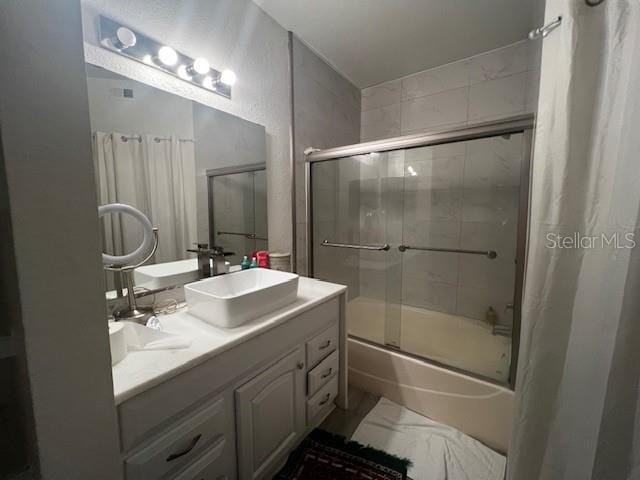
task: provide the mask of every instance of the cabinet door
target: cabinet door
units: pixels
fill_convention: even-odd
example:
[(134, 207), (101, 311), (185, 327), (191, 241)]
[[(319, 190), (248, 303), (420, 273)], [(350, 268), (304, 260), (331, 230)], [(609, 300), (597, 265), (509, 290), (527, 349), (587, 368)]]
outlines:
[(240, 480), (252, 480), (262, 478), (281, 458), (281, 454), (291, 448), (305, 428), (305, 387), (304, 348), (300, 347), (265, 371), (236, 390), (236, 400), (238, 444), (239, 454), (238, 463)]

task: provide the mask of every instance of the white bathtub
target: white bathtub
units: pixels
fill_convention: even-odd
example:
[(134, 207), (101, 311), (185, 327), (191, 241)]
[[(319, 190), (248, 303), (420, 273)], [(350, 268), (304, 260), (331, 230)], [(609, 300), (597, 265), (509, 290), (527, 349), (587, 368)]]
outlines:
[[(451, 425), (498, 450), (507, 452), (513, 404), (513, 393), (510, 389), (422, 361), (392, 350), (349, 338), (349, 382), (364, 390), (384, 396), (432, 419)], [(385, 332), (385, 308), (397, 308), (401, 322), (386, 326), (394, 335), (399, 333), (402, 349), (461, 369), (474, 371), (485, 376), (507, 378), (510, 352), (510, 340), (504, 337), (491, 335), (491, 326), (478, 321), (406, 306), (390, 306), (381, 301), (360, 297), (350, 301), (347, 307), (348, 332), (352, 334), (383, 345)]]
[[(508, 380), (511, 350), (511, 340), (506, 337), (492, 334), (492, 327), (486, 322), (459, 316), (403, 305), (390, 305), (380, 300), (364, 297), (357, 297), (349, 302), (347, 308), (348, 333), (379, 344), (385, 345), (385, 327), (388, 338), (398, 338), (400, 350), (436, 361), (440, 363), (492, 379), (506, 384)], [(393, 319), (385, 323), (385, 318)], [(387, 316), (389, 309), (394, 310)]]

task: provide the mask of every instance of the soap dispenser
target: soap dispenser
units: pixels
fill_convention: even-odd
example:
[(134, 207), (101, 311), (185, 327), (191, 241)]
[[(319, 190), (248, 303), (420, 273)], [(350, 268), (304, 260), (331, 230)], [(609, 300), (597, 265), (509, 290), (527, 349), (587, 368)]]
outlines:
[(249, 268), (258, 268), (258, 265), (256, 257), (254, 257), (256, 256), (252, 257), (252, 260)]
[(247, 256), (245, 255), (241, 263), (241, 270), (246, 270), (250, 268), (250, 263)]

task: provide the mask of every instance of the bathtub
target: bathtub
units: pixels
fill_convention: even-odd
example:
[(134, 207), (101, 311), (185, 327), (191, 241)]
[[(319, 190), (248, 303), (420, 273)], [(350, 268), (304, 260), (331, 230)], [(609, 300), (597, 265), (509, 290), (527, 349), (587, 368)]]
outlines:
[[(397, 335), (403, 350), (449, 365), (502, 381), (507, 379), (510, 355), (510, 339), (491, 334), (491, 327), (484, 322), (402, 305), (389, 305), (382, 301), (364, 297), (359, 297), (350, 301), (347, 307), (347, 321), (349, 337), (349, 382), (359, 388), (388, 398), (414, 411), (456, 428), (502, 452), (507, 452), (513, 404), (513, 393), (509, 388), (473, 377), (406, 355), (402, 351), (379, 347), (370, 343), (384, 344), (385, 327), (388, 335)], [(385, 315), (389, 308), (396, 310), (398, 321), (385, 323)], [(363, 341), (353, 336), (369, 340)]]
[[(483, 321), (404, 305), (389, 304), (381, 300), (361, 296), (349, 301), (347, 308), (347, 321), (349, 334), (381, 345), (385, 345), (385, 332), (391, 338), (398, 338), (401, 342), (395, 346), (406, 352), (504, 383), (508, 382), (511, 348), (511, 340), (506, 337), (492, 334), (492, 326)], [(395, 319), (385, 323), (386, 317)]]

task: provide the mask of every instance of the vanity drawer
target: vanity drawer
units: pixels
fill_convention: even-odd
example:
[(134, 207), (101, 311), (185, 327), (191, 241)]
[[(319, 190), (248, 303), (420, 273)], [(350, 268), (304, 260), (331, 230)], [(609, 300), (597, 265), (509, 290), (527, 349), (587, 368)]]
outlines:
[(327, 357), (307, 374), (307, 391), (309, 397), (313, 396), (320, 388), (330, 381), (333, 376), (337, 374), (339, 367), (339, 360), (338, 351), (336, 350)]
[(311, 423), (316, 417), (323, 413), (328, 411), (338, 393), (338, 377), (334, 376), (330, 381), (307, 402), (307, 423)]
[(172, 479), (175, 480), (226, 480), (231, 478), (232, 473), (227, 471), (229, 461), (225, 458), (227, 439), (221, 438), (209, 449), (184, 470)]
[(139, 452), (125, 460), (126, 480), (148, 480), (161, 478), (169, 472), (177, 469), (191, 461), (208, 445), (214, 443), (226, 442), (225, 429), (226, 422), (225, 415), (233, 415), (227, 410), (223, 396), (219, 397), (207, 406), (168, 431)]
[(307, 342), (306, 347), (306, 356), (308, 368), (313, 368), (324, 358), (337, 349), (338, 345), (338, 324), (336, 323)]

